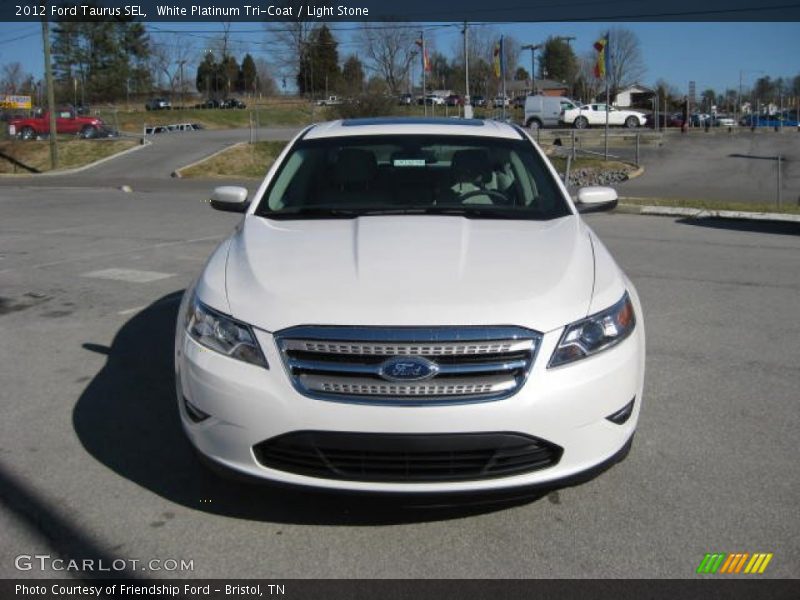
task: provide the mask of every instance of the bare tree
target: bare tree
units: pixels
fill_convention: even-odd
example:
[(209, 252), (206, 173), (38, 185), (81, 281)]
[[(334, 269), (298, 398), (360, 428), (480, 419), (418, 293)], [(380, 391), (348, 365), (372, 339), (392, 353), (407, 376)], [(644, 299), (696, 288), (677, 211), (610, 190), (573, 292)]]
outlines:
[(0, 80), (0, 86), (5, 94), (16, 94), (20, 90), (24, 83), (30, 76), (24, 72), (21, 63), (17, 62), (14, 62), (3, 65), (2, 70), (2, 74)]
[(637, 35), (631, 30), (619, 27), (609, 29), (609, 43), (608, 54), (610, 58), (609, 83), (613, 92), (625, 86), (639, 81), (646, 73), (646, 69), (642, 55), (640, 43)]
[(578, 72), (575, 83), (574, 90), (575, 96), (584, 102), (590, 102), (595, 99), (600, 90), (601, 81), (596, 78), (594, 72), (597, 57), (595, 51), (589, 51), (578, 58)]
[(255, 59), (256, 73), (256, 89), (260, 95), (261, 94), (269, 96), (274, 95), (277, 91), (276, 83), (272, 75), (272, 67), (266, 59), (262, 58)]
[(419, 30), (409, 23), (364, 23), (358, 37), (365, 59), (368, 68), (378, 74), (384, 79), (392, 94), (398, 93), (406, 80), (411, 61), (415, 56), (419, 56), (416, 43), (419, 38)]
[(189, 86), (187, 82), (194, 79), (190, 74), (192, 61), (190, 57), (194, 56), (196, 52), (193, 43), (187, 38), (183, 36), (170, 36), (161, 36), (151, 41), (151, 52), (150, 61), (155, 83), (159, 86), (168, 86), (173, 96), (178, 89), (184, 95)]
[(281, 77), (284, 81), (288, 79), (295, 82), (300, 71), (303, 58), (307, 49), (311, 34), (315, 26), (312, 22), (298, 21), (296, 22), (269, 22), (265, 24), (268, 38), (266, 44), (269, 48), (271, 57)]

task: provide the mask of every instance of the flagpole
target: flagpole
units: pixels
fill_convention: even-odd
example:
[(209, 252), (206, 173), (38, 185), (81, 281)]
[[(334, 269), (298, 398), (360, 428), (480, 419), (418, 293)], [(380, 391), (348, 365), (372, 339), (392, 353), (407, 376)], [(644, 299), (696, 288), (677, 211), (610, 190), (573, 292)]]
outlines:
[(426, 67), (425, 52), (425, 48), (424, 29), (419, 36), (422, 41), (421, 47), (422, 63), (422, 96), (423, 102), (424, 116), (427, 116), (427, 109), (426, 86)]
[(609, 130), (609, 123), (610, 101), (610, 95), (608, 77), (608, 73), (606, 72), (606, 109), (605, 132), (605, 161), (608, 161), (608, 154), (609, 144), (608, 140)]
[(608, 162), (609, 132), (610, 95), (609, 77), (610, 63), (609, 58), (610, 33), (607, 33), (606, 44), (604, 48), (604, 56), (603, 56), (605, 72), (606, 98), (606, 109), (605, 132), (605, 161)]
[(505, 68), (504, 45), (504, 36), (501, 35), (500, 42), (500, 63), (501, 67), (502, 87), (502, 118), (505, 123), (506, 117), (506, 75)]

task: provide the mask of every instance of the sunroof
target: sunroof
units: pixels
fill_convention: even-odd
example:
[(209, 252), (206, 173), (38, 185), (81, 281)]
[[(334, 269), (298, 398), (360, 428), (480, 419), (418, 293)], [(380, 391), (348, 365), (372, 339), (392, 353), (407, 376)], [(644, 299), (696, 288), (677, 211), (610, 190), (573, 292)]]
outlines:
[(438, 117), (427, 118), (407, 117), (378, 117), (376, 118), (363, 118), (347, 119), (342, 122), (342, 126), (349, 127), (377, 125), (401, 125), (405, 124), (414, 125), (451, 125), (480, 127), (484, 125), (483, 121), (479, 119), (444, 118)]

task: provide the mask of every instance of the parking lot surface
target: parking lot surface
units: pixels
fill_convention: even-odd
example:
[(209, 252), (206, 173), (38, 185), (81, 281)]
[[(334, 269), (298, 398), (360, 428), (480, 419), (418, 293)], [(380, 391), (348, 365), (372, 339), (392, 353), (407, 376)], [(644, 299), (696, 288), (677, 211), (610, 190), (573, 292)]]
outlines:
[(1, 577), (56, 577), (60, 571), (18, 571), (13, 564), (20, 553), (117, 559), (193, 561), (193, 571), (130, 570), (139, 577), (515, 577), (692, 577), (705, 552), (774, 552), (766, 577), (800, 577), (799, 467), (797, 452), (799, 371), (800, 234), (791, 226), (620, 215), (592, 215), (588, 220), (635, 283), (643, 300), (648, 338), (648, 361), (643, 411), (633, 449), (627, 460), (586, 484), (499, 505), (422, 506), (414, 502), (330, 495), (229, 483), (211, 476), (198, 464), (180, 430), (174, 399), (171, 348), (179, 296), (215, 245), (233, 229), (238, 217), (210, 210), (203, 188), (214, 184), (168, 179), (169, 164), (150, 163), (154, 174), (125, 194), (114, 187), (126, 170), (73, 178), (59, 186), (15, 180), (0, 187), (0, 385), (0, 525), (4, 533), (0, 564)]

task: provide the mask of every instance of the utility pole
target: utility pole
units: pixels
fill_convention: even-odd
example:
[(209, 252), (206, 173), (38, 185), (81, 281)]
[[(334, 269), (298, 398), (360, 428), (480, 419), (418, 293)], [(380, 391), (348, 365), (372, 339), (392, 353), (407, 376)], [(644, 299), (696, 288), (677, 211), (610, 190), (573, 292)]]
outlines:
[(48, 21), (46, 15), (42, 19), (42, 30), (45, 65), (45, 75), (46, 81), (50, 131), (49, 140), (51, 160), (51, 168), (54, 170), (58, 168), (58, 157), (56, 120), (54, 90), (51, 60), (51, 52)]
[(183, 70), (185, 63), (188, 61), (184, 59), (179, 61), (180, 75), (180, 83), (179, 81), (180, 88), (181, 108), (184, 108), (185, 101), (184, 94), (185, 96), (184, 83), (184, 77)]
[(463, 42), (464, 59), (465, 69), (465, 93), (464, 102), (465, 106), (469, 104), (470, 95), (469, 80), (469, 66), (468, 43), (468, 25), (467, 21), (464, 21), (464, 26), (462, 32), (464, 37)]
[(529, 44), (521, 47), (522, 50), (531, 50), (531, 95), (536, 95), (535, 65), (535, 51), (541, 48), (542, 44)]
[(422, 92), (423, 104), (424, 116), (427, 116), (427, 109), (426, 86), (426, 56), (424, 34), (424, 30), (420, 32), (421, 47), (422, 65)]

